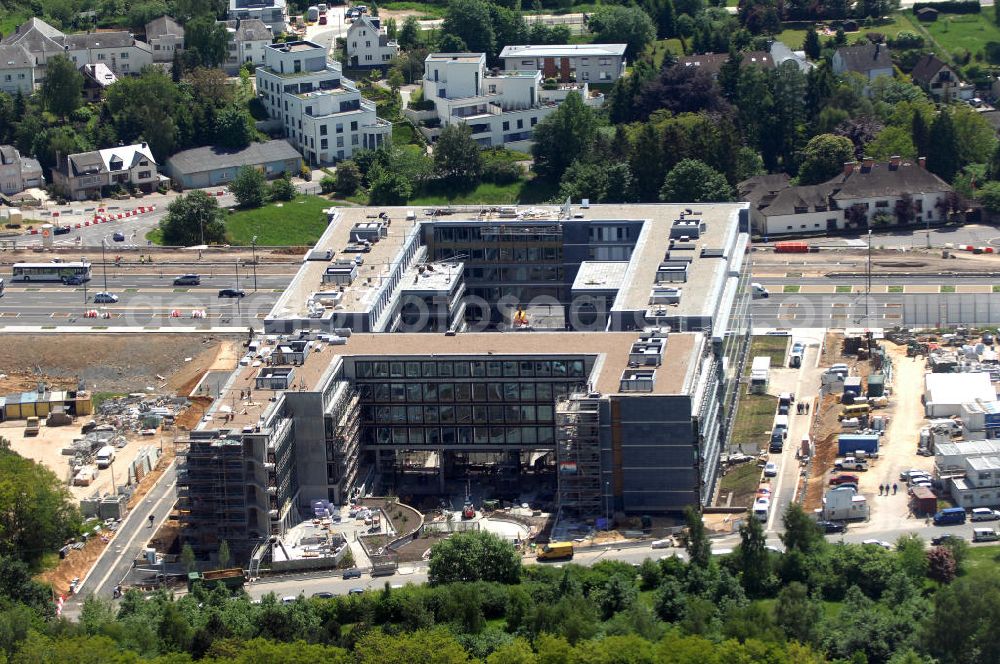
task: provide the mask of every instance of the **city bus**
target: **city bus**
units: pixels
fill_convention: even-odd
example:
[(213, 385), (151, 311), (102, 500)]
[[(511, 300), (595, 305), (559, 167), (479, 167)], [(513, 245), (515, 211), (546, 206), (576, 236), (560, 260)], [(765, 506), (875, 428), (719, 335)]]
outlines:
[(91, 277), (91, 264), (87, 262), (50, 262), (46, 263), (15, 263), (12, 268), (12, 281), (49, 281), (76, 282), (89, 281)]

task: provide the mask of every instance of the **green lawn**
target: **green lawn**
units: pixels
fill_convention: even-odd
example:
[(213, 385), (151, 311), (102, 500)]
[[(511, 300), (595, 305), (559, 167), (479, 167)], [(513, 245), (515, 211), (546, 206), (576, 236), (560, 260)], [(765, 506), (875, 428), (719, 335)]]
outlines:
[(547, 202), (553, 199), (558, 193), (557, 187), (536, 179), (530, 179), (507, 185), (499, 185), (491, 183), (482, 183), (473, 189), (455, 190), (453, 186), (431, 184), (408, 202), (414, 205), (482, 204), (534, 204)]
[(888, 287), (888, 292), (891, 293), (902, 293), (904, 292), (904, 288), (903, 286), (895, 285), (891, 285), (889, 286)]
[(799, 285), (786, 285), (782, 288), (784, 293), (797, 293), (801, 290)]
[(836, 293), (852, 293), (852, 287), (848, 285), (840, 285), (836, 286)]
[(941, 14), (936, 22), (927, 23), (922, 25), (943, 48), (952, 53), (960, 49), (964, 49), (974, 54), (982, 50), (987, 42), (992, 41), (1000, 42), (1000, 30), (988, 15), (993, 12), (985, 13), (958, 15)]
[[(917, 31), (905, 15), (898, 13), (893, 15), (891, 19), (880, 24), (869, 27), (862, 26), (858, 32), (847, 34), (847, 40), (851, 43), (864, 39), (867, 32), (877, 32), (885, 34), (887, 38), (895, 37), (900, 31), (912, 32), (916, 33)], [(807, 29), (786, 29), (774, 37), (796, 51), (802, 49)], [(821, 42), (825, 42), (828, 37), (820, 36)]]
[(16, 27), (30, 18), (31, 14), (23, 12), (23, 9), (9, 13), (0, 13), (0, 34), (7, 35), (14, 32)]
[(769, 441), (769, 435), (774, 419), (779, 398), (773, 396), (744, 392), (740, 399), (738, 409), (734, 419), (731, 440), (731, 445), (742, 445), (743, 452), (749, 454), (755, 453), (757, 449), (766, 447)]
[(402, 122), (395, 122), (392, 127), (392, 140), (394, 145), (399, 146), (412, 144), (422, 147), (419, 139), (416, 135), (416, 131), (412, 125), (408, 122), (400, 121)]
[(955, 293), (956, 289), (954, 285), (941, 285), (940, 288), (940, 293)]
[[(753, 337), (749, 353), (749, 357), (752, 363), (752, 358), (759, 356), (767, 356), (771, 358), (771, 367), (777, 367), (784, 366), (785, 362), (785, 357), (788, 345), (788, 337), (775, 335), (763, 335)], [(750, 371), (750, 364), (747, 364), (745, 370), (748, 375)]]
[(317, 196), (299, 195), (294, 201), (277, 204), (273, 203), (254, 210), (238, 211), (228, 216), (226, 220), (227, 236), (230, 243), (236, 245), (250, 245), (253, 235), (258, 236), (257, 244), (268, 246), (293, 245), (305, 245), (314, 243), (327, 227), (327, 220), (323, 210), (331, 206), (331, 201)]
[(719, 488), (720, 497), (729, 492), (733, 492), (732, 500), (723, 500), (723, 504), (727, 504), (731, 506), (750, 506), (753, 502), (761, 477), (761, 469), (752, 461), (732, 468), (720, 479)]
[[(432, 18), (444, 18), (447, 7), (444, 5), (438, 5), (427, 2), (403, 1), (393, 1), (378, 5), (380, 9), (392, 11), (402, 11), (419, 12), (422, 19), (424, 16)], [(397, 22), (401, 28), (402, 20), (397, 19)]]
[(974, 575), (978, 573), (991, 572), (995, 571), (1000, 560), (1000, 546), (996, 545), (985, 546), (969, 547), (967, 558), (964, 565), (967, 574)]
[(649, 45), (643, 55), (651, 55), (654, 69), (658, 70), (661, 66), (665, 55), (668, 50), (672, 52), (676, 57), (680, 57), (684, 55), (680, 40), (678, 39), (667, 39), (655, 41)]

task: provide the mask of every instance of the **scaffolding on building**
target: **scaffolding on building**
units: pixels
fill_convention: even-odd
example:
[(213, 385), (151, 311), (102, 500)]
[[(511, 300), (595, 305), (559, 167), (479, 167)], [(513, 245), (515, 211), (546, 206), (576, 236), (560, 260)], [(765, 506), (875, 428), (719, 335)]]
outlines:
[(350, 492), (356, 484), (358, 476), (361, 421), (360, 410), (360, 396), (358, 391), (345, 382), (343, 390), (331, 408), (331, 415), (333, 422), (333, 439), (328, 441), (328, 457), (331, 467), (328, 479), (331, 484), (336, 485), (339, 502), (346, 502)]
[(179, 516), (185, 540), (198, 554), (215, 551), (222, 539), (232, 543), (247, 539), (247, 486), (255, 482), (248, 480), (244, 467), (243, 444), (239, 441), (224, 439), (189, 439), (178, 446), (177, 492)]
[(559, 400), (556, 409), (556, 454), (558, 473), (558, 491), (559, 505), (562, 510), (580, 516), (602, 514), (601, 460), (600, 455), (600, 400), (598, 396), (584, 393), (573, 393)]

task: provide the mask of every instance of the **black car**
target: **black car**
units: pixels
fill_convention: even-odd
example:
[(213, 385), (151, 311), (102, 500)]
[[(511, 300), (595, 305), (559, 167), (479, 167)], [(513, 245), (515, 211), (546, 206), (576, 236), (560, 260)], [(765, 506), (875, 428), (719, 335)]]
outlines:
[(817, 523), (827, 534), (834, 533), (842, 533), (846, 532), (847, 528), (846, 524), (842, 522), (830, 521), (821, 521)]
[(187, 285), (191, 285), (195, 286), (200, 285), (200, 276), (196, 274), (186, 274), (175, 277), (172, 284), (176, 286)]
[(82, 285), (87, 280), (81, 275), (71, 275), (62, 277), (62, 283), (66, 285)]
[(356, 568), (346, 570), (343, 574), (343, 578), (348, 579), (361, 578), (362, 574), (360, 570)]
[(327, 599), (331, 599), (335, 597), (335, 593), (324, 591), (316, 592), (312, 594), (312, 598)]
[(125, 236), (123, 233), (119, 232), (115, 232), (112, 236), (112, 240), (116, 242), (124, 242), (125, 240)]
[(961, 536), (953, 534), (944, 534), (932, 538), (930, 543), (934, 546), (939, 546), (948, 543), (952, 541), (966, 541)]
[(238, 289), (222, 289), (218, 291), (218, 298), (243, 298), (246, 294), (244, 290)]
[(53, 230), (53, 235), (61, 235), (70, 233), (72, 229), (70, 226), (66, 225), (67, 226), (55, 226)]

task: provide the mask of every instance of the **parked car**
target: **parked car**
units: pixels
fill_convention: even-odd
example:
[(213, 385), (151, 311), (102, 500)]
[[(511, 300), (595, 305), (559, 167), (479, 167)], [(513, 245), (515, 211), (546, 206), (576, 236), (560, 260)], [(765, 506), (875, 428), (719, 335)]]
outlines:
[(99, 292), (94, 295), (94, 303), (116, 303), (119, 301), (119, 297), (113, 293), (105, 292)]
[(64, 226), (55, 226), (53, 230), (53, 235), (60, 235), (67, 234), (71, 232), (72, 228), (71, 226), (66, 225)]
[(288, 595), (290, 596), (284, 596), (281, 600), (282, 604), (292, 604), (296, 602), (297, 597), (293, 595)]
[(867, 539), (862, 541), (862, 545), (873, 545), (882, 547), (883, 549), (890, 550), (893, 548), (891, 543), (882, 540), (874, 539)]
[(653, 549), (660, 549), (669, 548), (673, 546), (673, 538), (664, 538), (652, 542), (651, 547)]
[(63, 284), (68, 285), (80, 285), (84, 284), (86, 280), (83, 275), (75, 274), (74, 275), (64, 276), (61, 280)]
[(765, 464), (764, 471), (764, 477), (773, 477), (777, 476), (778, 472), (777, 465), (773, 462), (769, 462)]
[(364, 589), (359, 587), (354, 587), (356, 588), (351, 588), (349, 591), (349, 595), (359, 595), (364, 593)]
[(829, 484), (833, 486), (842, 484), (846, 483), (850, 483), (857, 484), (859, 480), (858, 476), (849, 474), (842, 474), (833, 477), (829, 480)]
[(112, 240), (115, 242), (123, 242), (125, 241), (125, 237), (124, 233), (120, 232), (115, 232), (112, 236)]
[(935, 525), (965, 524), (967, 515), (965, 509), (960, 507), (948, 508), (941, 510), (934, 515), (933, 520)]
[(901, 471), (899, 477), (900, 481), (908, 481), (911, 475), (928, 474), (927, 471), (916, 469), (909, 469), (907, 470)]
[(995, 510), (983, 507), (984, 508), (974, 508), (971, 512), (971, 521), (991, 521), (1000, 519), (1000, 511)]
[(336, 596), (334, 593), (326, 591), (319, 591), (321, 592), (316, 592), (312, 594), (312, 598), (327, 599), (331, 599)]
[(972, 542), (1000, 541), (1000, 533), (991, 528), (974, 528)]
[(244, 290), (240, 289), (235, 289), (228, 288), (224, 289), (220, 289), (218, 292), (218, 298), (243, 298), (246, 294)]
[(825, 533), (844, 533), (847, 529), (847, 524), (843, 522), (833, 521), (818, 521), (818, 525), (823, 529)]
[(842, 490), (850, 490), (855, 493), (859, 493), (859, 488), (858, 484), (850, 482), (846, 482), (838, 485), (832, 488), (833, 491)]
[(356, 568), (352, 568), (347, 570), (343, 573), (343, 579), (350, 579), (361, 578), (362, 574), (360, 570)]
[(174, 278), (173, 285), (177, 286), (186, 285), (193, 285), (195, 286), (200, 285), (200, 276), (197, 274), (185, 274)]
[(940, 546), (948, 543), (954, 541), (964, 541), (964, 538), (958, 535), (952, 534), (945, 534), (936, 536), (931, 539), (931, 546)]

